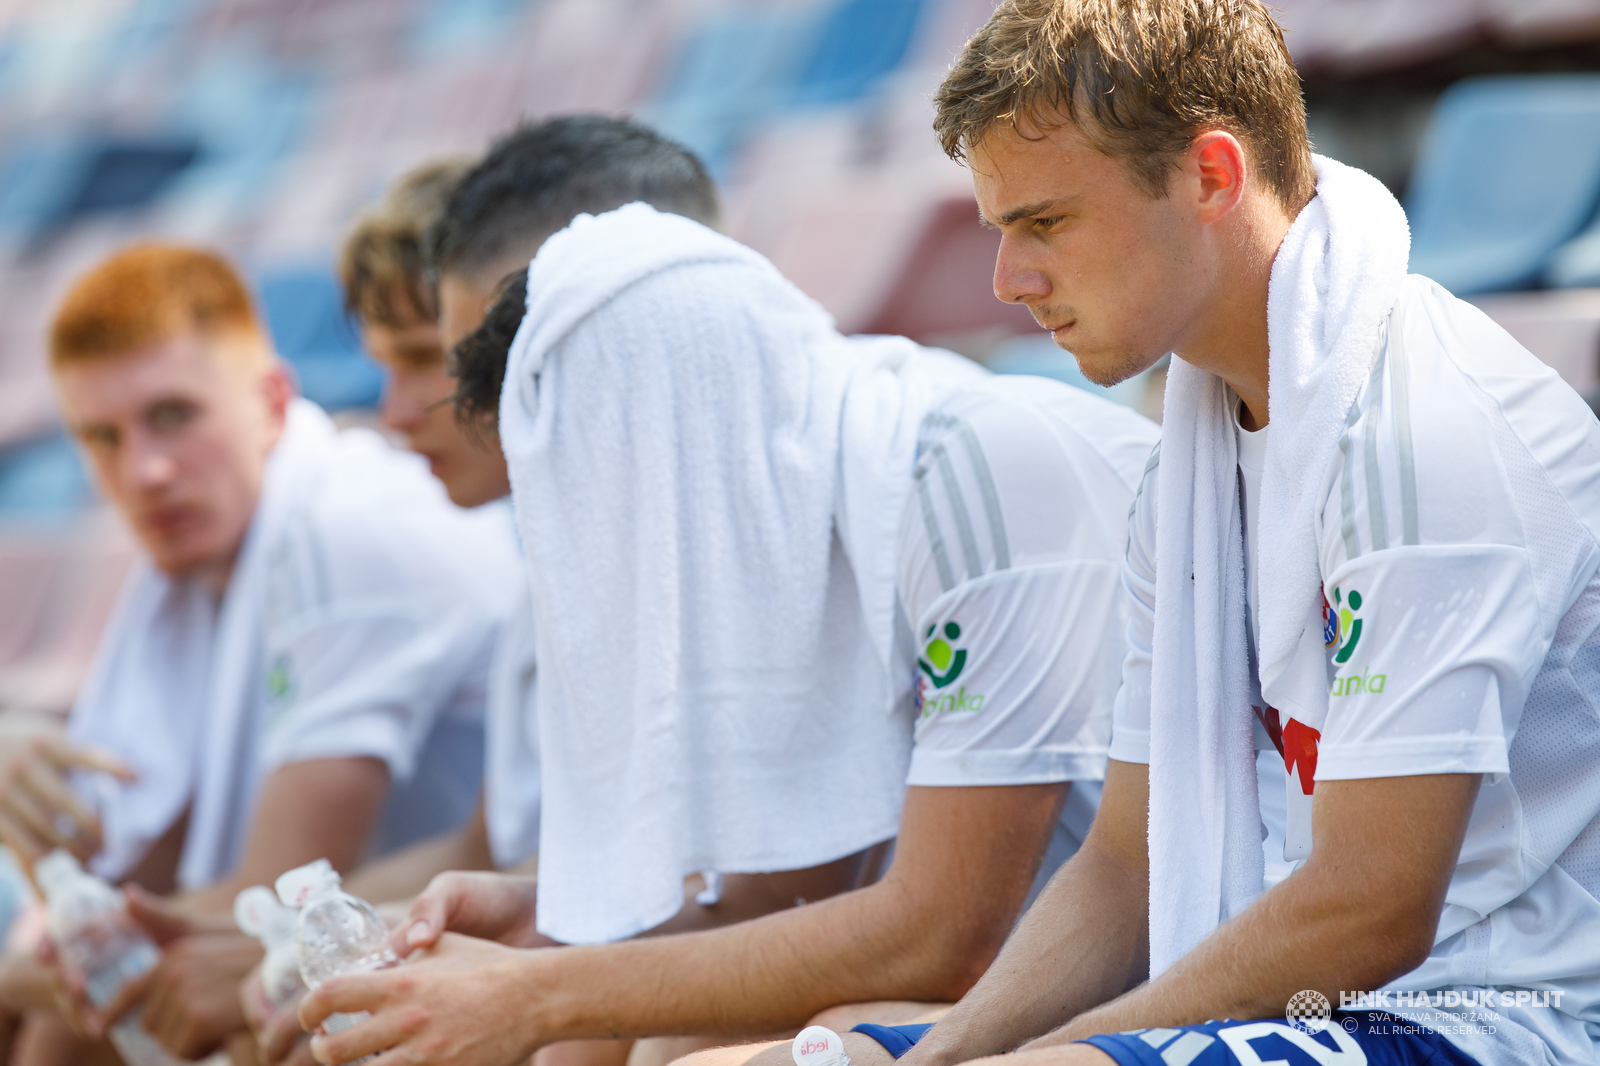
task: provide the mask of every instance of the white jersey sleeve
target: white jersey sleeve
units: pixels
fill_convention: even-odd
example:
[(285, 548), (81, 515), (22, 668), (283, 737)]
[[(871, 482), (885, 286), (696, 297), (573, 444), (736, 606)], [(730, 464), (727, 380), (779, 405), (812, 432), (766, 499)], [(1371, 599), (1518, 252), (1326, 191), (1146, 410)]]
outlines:
[(1103, 779), (1122, 643), (1117, 582), (1128, 507), (1142, 462), (1158, 434), (1153, 424), (1124, 409), (1057, 383), (1027, 378), (998, 378), (963, 392), (924, 420), (911, 499), (902, 520), (898, 553), (900, 595), (917, 654), (918, 709), (909, 785), (998, 785)]
[(1155, 530), (1160, 449), (1158, 444), (1150, 453), (1138, 491), (1130, 510), (1128, 543), (1121, 572), (1122, 592), (1127, 619), (1125, 656), (1122, 665), (1122, 676), (1113, 711), (1113, 734), (1109, 757), (1123, 762), (1149, 764), (1150, 757), (1151, 675), (1156, 583), (1155, 558)]
[[(1455, 336), (1477, 313), (1431, 299), (1431, 284), (1412, 278), (1415, 293), (1403, 298), (1389, 324), (1389, 336), (1353, 409), (1328, 478), (1319, 540), (1328, 618), (1324, 636), (1331, 650), (1330, 697), (1316, 764), (1317, 780), (1450, 773), (1508, 773), (1508, 749), (1523, 706), (1551, 646), (1556, 624), (1593, 567), (1584, 551), (1569, 555), (1566, 574), (1535, 574), (1548, 545), (1529, 543), (1545, 516), (1529, 513), (1530, 495), (1546, 475), (1507, 422), (1515, 407), (1492, 395), (1476, 380), (1483, 371), (1509, 381), (1524, 353), (1486, 321), (1470, 338)], [(1548, 411), (1560, 405), (1533, 394), (1564, 387), (1534, 376), (1520, 390), (1520, 398)], [(1582, 412), (1572, 396), (1575, 439), (1583, 444)], [(1492, 360), (1494, 338), (1504, 337), (1503, 361)], [(1561, 508), (1560, 493), (1548, 488), (1543, 491)], [(1569, 513), (1563, 524), (1579, 529)]]
[(486, 756), (484, 779), (485, 818), (493, 861), (498, 868), (510, 868), (538, 854), (542, 798), (536, 708), (536, 685), (537, 669), (531, 596), (525, 581), (496, 647), (489, 685), (485, 732)]
[[(314, 505), (297, 515), (270, 558), (264, 624), (267, 657), (267, 711), (260, 756), (263, 771), (307, 759), (364, 756), (382, 759), (395, 782), (408, 782), (426, 762), (438, 777), (461, 776), (473, 800), (482, 768), (482, 722), (490, 656), (521, 573), (509, 520), (502, 505), (464, 511), (449, 504), (435, 484), (420, 481), (410, 493), (402, 477), (388, 489), (381, 509), (346, 482), (367, 464), (352, 461), (350, 471), (336, 471)], [(357, 440), (340, 444), (342, 448), (386, 447)], [(458, 767), (432, 766), (440, 755)]]

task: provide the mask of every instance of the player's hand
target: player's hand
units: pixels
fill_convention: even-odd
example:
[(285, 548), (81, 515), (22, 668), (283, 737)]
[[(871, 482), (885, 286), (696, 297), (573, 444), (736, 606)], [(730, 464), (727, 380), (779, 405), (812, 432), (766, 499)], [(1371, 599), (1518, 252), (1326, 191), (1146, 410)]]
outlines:
[(436, 876), (425, 891), (412, 902), (408, 920), (395, 928), (392, 937), (396, 952), (403, 957), (420, 948), (433, 947), (446, 931), (514, 946), (532, 946), (543, 942), (535, 930), (535, 878), (484, 872), (450, 872)]
[[(66, 965), (49, 935), (41, 938), (35, 950), (36, 959), (41, 966), (50, 991), (54, 1009), (77, 1035), (91, 1041), (102, 1040), (114, 1016), (108, 1017), (89, 1001), (82, 976)], [(131, 1003), (141, 995), (147, 975), (130, 981), (124, 986), (124, 992), (129, 994)]]
[(317, 1063), (344, 1063), (382, 1052), (370, 1066), (437, 1064), (455, 1066), (491, 1066), (526, 1061), (541, 1042), (530, 1017), (530, 1006), (541, 998), (531, 989), (530, 974), (552, 950), (517, 950), (485, 940), (446, 933), (434, 948), (422, 950), (409, 963), (385, 970), (330, 978), (305, 998), (299, 1020), (308, 1031), (316, 1031), (330, 1013), (370, 1012), (372, 1017), (340, 1033), (315, 1035), (311, 1045)]
[(38, 959), (33, 951), (7, 951), (0, 958), (0, 1010), (18, 1015), (36, 1011), (50, 1011), (55, 1009), (56, 1002), (49, 968)]
[(243, 1013), (256, 1041), (256, 1056), (264, 1066), (315, 1066), (309, 1048), (310, 1036), (302, 1028), (297, 1014), (305, 992), (299, 991), (280, 1006), (274, 1005), (261, 980), (260, 966), (254, 969), (241, 985), (240, 996)]
[(98, 818), (69, 786), (68, 775), (73, 769), (104, 772), (125, 781), (135, 780), (136, 772), (107, 751), (73, 746), (60, 723), (52, 717), (28, 714), (0, 715), (0, 837), (28, 867), (57, 846), (68, 850), (84, 862), (101, 847), (101, 826)]
[(103, 1012), (106, 1023), (114, 1022), (141, 1000), (143, 1004), (142, 1026), (163, 1045), (183, 1059), (197, 1059), (221, 1047), (228, 1036), (246, 1027), (239, 995), (239, 983), (263, 957), (258, 941), (240, 932), (221, 915), (196, 914), (171, 901), (162, 899), (131, 885), (126, 891), (130, 916), (140, 923), (162, 950), (161, 960), (141, 981), (125, 986)]

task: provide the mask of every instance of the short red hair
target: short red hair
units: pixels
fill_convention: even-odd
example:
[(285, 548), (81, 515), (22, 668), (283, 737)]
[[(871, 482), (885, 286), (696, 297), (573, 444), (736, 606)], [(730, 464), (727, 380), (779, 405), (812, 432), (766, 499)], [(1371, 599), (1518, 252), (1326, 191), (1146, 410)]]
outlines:
[(265, 334), (241, 276), (224, 258), (212, 252), (179, 245), (144, 243), (121, 250), (79, 278), (68, 291), (54, 317), (49, 335), (50, 358), (53, 366), (125, 355), (191, 331), (211, 335), (233, 333), (265, 339)]

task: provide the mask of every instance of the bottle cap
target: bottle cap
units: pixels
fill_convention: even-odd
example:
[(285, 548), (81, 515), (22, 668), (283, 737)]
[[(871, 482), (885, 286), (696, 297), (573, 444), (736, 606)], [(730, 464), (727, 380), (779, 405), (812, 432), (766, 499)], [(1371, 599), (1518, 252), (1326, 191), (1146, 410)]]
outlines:
[(826, 1027), (813, 1025), (801, 1031), (793, 1042), (791, 1054), (796, 1066), (846, 1066), (849, 1062), (839, 1035)]
[(47, 894), (52, 893), (75, 879), (84, 875), (83, 867), (73, 855), (62, 849), (55, 849), (36, 862), (34, 872), (40, 886)]
[(234, 905), (235, 922), (242, 931), (258, 939), (268, 948), (294, 937), (296, 916), (293, 909), (282, 904), (272, 889), (259, 885), (244, 889), (236, 897)]
[(275, 883), (276, 892), (283, 905), (293, 908), (304, 906), (312, 897), (339, 888), (341, 878), (327, 859), (323, 858), (286, 872), (279, 877)]

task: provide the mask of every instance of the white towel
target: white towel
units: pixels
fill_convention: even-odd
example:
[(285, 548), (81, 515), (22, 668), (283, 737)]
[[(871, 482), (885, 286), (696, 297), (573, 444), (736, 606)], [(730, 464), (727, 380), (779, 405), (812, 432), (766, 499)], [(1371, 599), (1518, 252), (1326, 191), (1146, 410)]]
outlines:
[[(1223, 381), (1175, 357), (1168, 378), (1158, 477), (1157, 582), (1151, 690), (1150, 889), (1151, 974), (1159, 974), (1262, 892), (1263, 865), (1249, 695), (1243, 558), (1233, 421)], [(1298, 216), (1278, 251), (1271, 273), (1268, 310), (1270, 431), (1262, 487), (1259, 545), (1259, 670), (1264, 699), (1282, 713), (1320, 731), (1328, 707), (1325, 688), (1290, 690), (1288, 665), (1301, 655), (1324, 656), (1319, 620), (1322, 597), (1316, 531), (1323, 476), (1371, 363), (1382, 323), (1399, 295), (1409, 253), (1409, 234), (1402, 208), (1379, 182), (1359, 171), (1317, 156), (1317, 194)]]
[(911, 680), (888, 674), (894, 627), (894, 546), (899, 510), (909, 488), (916, 429), (924, 412), (981, 369), (899, 338), (842, 338), (827, 315), (755, 252), (688, 220), (634, 204), (598, 217), (582, 216), (546, 242), (529, 269), (527, 314), (511, 350), (499, 425), (533, 584), (543, 793), (538, 913), (541, 932), (571, 943), (613, 940), (653, 927), (680, 910), (684, 876), (694, 871), (753, 872), (809, 867), (894, 836), (909, 752), (909, 723), (884, 711)]
[(207, 884), (222, 876), (251, 812), (239, 809), (234, 782), (250, 772), (237, 764), (241, 729), (259, 728), (260, 705), (265, 688), (262, 672), (261, 608), (269, 551), (295, 507), (315, 485), (336, 433), (326, 414), (305, 400), (292, 403), (286, 427), (268, 462), (260, 499), (221, 604), (197, 581), (171, 578), (140, 558), (97, 652), (94, 666), (70, 717), (73, 738), (111, 749), (139, 771), (136, 783), (124, 786), (98, 775), (80, 777), (80, 787), (98, 795), (106, 845), (93, 862), (94, 871), (113, 880), (124, 876), (194, 800), (178, 877), (187, 888)]

